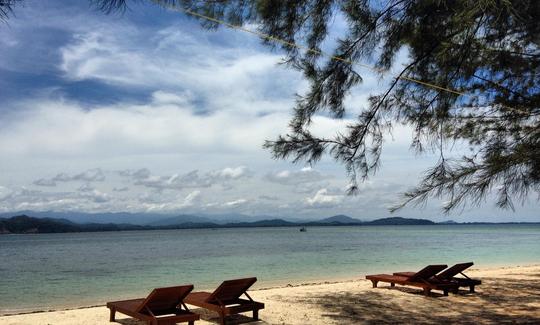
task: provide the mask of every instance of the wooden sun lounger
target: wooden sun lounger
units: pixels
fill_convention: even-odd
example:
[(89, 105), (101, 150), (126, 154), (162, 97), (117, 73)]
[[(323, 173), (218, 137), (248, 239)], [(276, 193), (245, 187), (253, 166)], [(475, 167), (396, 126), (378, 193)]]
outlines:
[(184, 322), (188, 322), (189, 325), (193, 325), (195, 321), (200, 319), (199, 315), (191, 312), (183, 302), (184, 298), (193, 290), (193, 285), (186, 285), (182, 286), (168, 287), (154, 289), (146, 298), (133, 299), (129, 300), (109, 302), (105, 305), (110, 309), (110, 321), (115, 322), (115, 313), (119, 312), (140, 320), (145, 321), (150, 325), (169, 325)]
[(442, 290), (445, 296), (447, 296), (449, 291), (457, 291), (457, 285), (451, 282), (435, 279), (432, 277), (447, 267), (447, 265), (429, 265), (421, 270), (406, 276), (402, 275), (379, 274), (366, 276), (366, 279), (371, 280), (374, 288), (377, 287), (377, 282), (386, 282), (391, 284), (391, 288), (397, 284), (405, 286), (411, 286), (423, 288), (425, 296), (430, 296), (431, 290)]
[[(207, 309), (219, 313), (221, 324), (224, 325), (226, 316), (245, 312), (252, 311), (254, 320), (258, 320), (258, 312), (260, 309), (264, 309), (264, 304), (253, 300), (246, 291), (258, 280), (254, 277), (252, 278), (239, 279), (224, 281), (213, 293), (207, 292), (194, 292), (189, 294), (184, 301), (188, 304)], [(241, 299), (241, 295), (245, 295), (248, 299)]]
[[(472, 293), (475, 292), (475, 286), (482, 284), (481, 280), (476, 279), (472, 279), (463, 273), (463, 271), (475, 264), (472, 262), (468, 262), (466, 263), (458, 263), (435, 276), (438, 280), (449, 281), (455, 283), (460, 287), (469, 287), (469, 291)], [(413, 272), (398, 272), (393, 275), (405, 276), (409, 276), (415, 273)], [(455, 277), (460, 274), (464, 277)]]

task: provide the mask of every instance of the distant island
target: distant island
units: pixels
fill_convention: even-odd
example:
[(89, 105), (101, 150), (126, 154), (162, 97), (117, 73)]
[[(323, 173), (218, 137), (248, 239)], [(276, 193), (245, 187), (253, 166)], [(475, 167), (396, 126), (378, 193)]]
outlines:
[[(294, 222), (281, 219), (268, 219), (253, 221), (218, 223), (208, 218), (183, 215), (158, 220), (145, 225), (140, 225), (125, 223), (79, 223), (66, 219), (45, 217), (41, 218), (24, 215), (19, 215), (8, 218), (0, 218), (0, 234), (58, 233), (83, 232), (122, 231), (145, 230), (182, 229), (227, 228), (279, 227), (339, 226), (376, 226), (425, 225), (434, 225), (438, 224), (451, 225), (464, 224), (451, 221), (436, 223), (430, 220), (398, 217), (383, 218), (370, 221), (363, 221), (342, 215), (335, 216), (315, 221)], [(468, 224), (487, 224), (485, 223), (464, 223)]]

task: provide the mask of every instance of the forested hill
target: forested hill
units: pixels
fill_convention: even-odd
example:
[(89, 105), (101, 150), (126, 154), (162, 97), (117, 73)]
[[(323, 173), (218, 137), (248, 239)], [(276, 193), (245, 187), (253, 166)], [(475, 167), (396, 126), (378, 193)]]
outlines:
[[(316, 221), (294, 222), (281, 219), (268, 219), (251, 222), (243, 222), (217, 223), (212, 220), (207, 221), (195, 219), (189, 221), (176, 224), (159, 225), (141, 225), (106, 223), (76, 223), (65, 219), (53, 218), (37, 218), (25, 215), (21, 215), (8, 218), (0, 218), (0, 234), (56, 233), (78, 232), (116, 231), (133, 230), (187, 229), (206, 228), (242, 228), (265, 227), (294, 227), (327, 226), (360, 226), (413, 225), (434, 225), (438, 223), (424, 219), (404, 218), (398, 217), (384, 218), (371, 221), (362, 221), (344, 216), (340, 216), (327, 218)], [(459, 224), (454, 222), (442, 222), (446, 225)]]
[(125, 224), (100, 224), (96, 223), (78, 224), (64, 219), (46, 218), (35, 218), (24, 215), (20, 215), (5, 219), (0, 219), (0, 234), (21, 233), (55, 233), (78, 232), (112, 231), (129, 230), (136, 230), (151, 229), (149, 227)]

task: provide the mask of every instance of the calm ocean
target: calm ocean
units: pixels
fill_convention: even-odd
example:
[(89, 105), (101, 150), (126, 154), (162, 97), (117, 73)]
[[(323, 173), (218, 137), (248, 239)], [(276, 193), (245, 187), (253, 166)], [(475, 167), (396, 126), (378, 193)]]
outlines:
[(0, 314), (21, 311), (39, 310), (100, 304), (116, 299), (144, 296), (154, 287), (193, 283), (196, 289), (211, 289), (225, 279), (257, 275), (259, 287), (295, 282), (343, 278), (359, 278), (368, 273), (418, 269), (426, 264), (474, 261), (477, 267), (534, 264), (540, 263), (540, 225), (438, 225), (428, 226), (310, 227), (307, 232), (299, 232), (297, 228), (264, 228), (179, 230), (25, 235), (0, 235)]

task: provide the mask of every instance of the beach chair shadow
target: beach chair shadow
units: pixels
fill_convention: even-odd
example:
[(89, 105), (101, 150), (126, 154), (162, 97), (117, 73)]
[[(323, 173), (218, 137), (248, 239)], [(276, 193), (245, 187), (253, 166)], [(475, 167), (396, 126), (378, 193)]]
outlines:
[[(540, 324), (540, 316), (537, 303), (540, 299), (540, 275), (530, 274), (527, 279), (497, 278), (483, 278), (484, 285), (479, 293), (465, 298), (460, 295), (445, 299), (419, 299), (402, 296), (389, 295), (378, 290), (373, 290), (358, 292), (340, 292), (318, 295), (314, 295), (300, 302), (320, 306), (325, 310), (323, 317), (331, 322), (337, 322), (341, 324), (506, 324)], [(396, 289), (420, 296), (420, 291), (406, 287)]]
[[(249, 325), (266, 325), (270, 323), (264, 321), (259, 319), (255, 320), (251, 317), (245, 315), (239, 314), (235, 314), (233, 315), (227, 316), (226, 321), (227, 325), (236, 325), (240, 324)], [(210, 323), (219, 324), (221, 323), (221, 318), (219, 313), (205, 309), (201, 308), (191, 308), (190, 310), (200, 315), (200, 319)]]
[[(380, 289), (385, 290), (389, 290), (402, 292), (408, 294), (420, 296), (424, 297), (426, 296), (424, 292), (416, 289), (404, 286), (389, 286), (387, 287), (380, 287)], [(444, 297), (445, 295), (442, 293), (435, 292), (431, 291), (429, 295), (430, 298)]]

